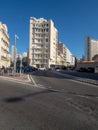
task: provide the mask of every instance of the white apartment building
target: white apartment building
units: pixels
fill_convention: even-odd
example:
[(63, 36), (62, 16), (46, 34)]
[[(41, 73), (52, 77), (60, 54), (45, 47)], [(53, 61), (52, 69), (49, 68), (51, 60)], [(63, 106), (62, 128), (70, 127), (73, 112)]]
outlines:
[(70, 50), (67, 48), (66, 49), (66, 59), (67, 65), (72, 66), (76, 65), (75, 64), (75, 58), (72, 54)]
[[(67, 66), (66, 59), (66, 48), (64, 44), (60, 42), (58, 42), (58, 55), (61, 54), (62, 54), (62, 65), (63, 65)], [(61, 58), (60, 55), (59, 58)], [(58, 59), (59, 61), (61, 60), (59, 59)]]
[(86, 37), (85, 40), (85, 60), (92, 60), (93, 57), (98, 54), (98, 40), (94, 40), (90, 38), (92, 37)]
[(63, 61), (62, 59), (63, 63), (62, 61), (63, 64), (61, 64), (67, 66), (70, 65), (68, 66), (73, 65), (75, 64), (75, 58), (70, 51), (63, 43), (59, 42), (58, 45), (58, 51), (60, 51), (63, 55)]
[(62, 65), (60, 66), (64, 65), (65, 67), (65, 61), (63, 55), (63, 53), (62, 52), (58, 50), (57, 61), (57, 65)]
[(29, 50), (29, 64), (38, 68), (41, 68), (46, 67), (44, 68), (49, 68), (51, 64), (54, 64), (54, 66), (57, 62), (57, 49), (58, 33), (57, 29), (54, 26), (54, 24), (52, 20), (47, 20), (43, 18), (36, 19), (35, 17), (31, 17), (30, 20), (30, 33)]
[(1, 22), (0, 23), (0, 68), (5, 67), (6, 68), (10, 66), (10, 60), (9, 47), (10, 42), (8, 33), (8, 29), (6, 25)]

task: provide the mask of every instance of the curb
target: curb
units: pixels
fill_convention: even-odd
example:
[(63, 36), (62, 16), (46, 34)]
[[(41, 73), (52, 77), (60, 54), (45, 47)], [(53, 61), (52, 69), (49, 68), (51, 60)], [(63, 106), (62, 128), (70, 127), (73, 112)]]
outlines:
[(22, 81), (23, 83), (23, 81), (27, 83), (27, 82), (31, 82), (30, 78), (29, 80), (29, 75), (27, 75), (27, 79), (23, 78), (25, 79), (21, 78), (21, 76), (17, 78), (18, 77), (12, 76), (14, 77), (8, 76), (4, 75), (6, 76), (1, 76), (0, 74), (0, 78), (12, 79), (13, 80), (18, 81)]
[(86, 83), (91, 84), (98, 86), (98, 80), (94, 80), (90, 79), (81, 78), (74, 76), (69, 75), (67, 74), (63, 74), (59, 72), (54, 72), (53, 70), (53, 73), (63, 76), (68, 78), (72, 78), (72, 80), (74, 80)]

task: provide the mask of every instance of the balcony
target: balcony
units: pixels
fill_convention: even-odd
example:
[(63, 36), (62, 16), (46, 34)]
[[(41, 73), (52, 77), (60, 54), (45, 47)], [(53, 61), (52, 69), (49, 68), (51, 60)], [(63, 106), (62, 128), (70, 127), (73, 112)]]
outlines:
[(10, 61), (10, 58), (5, 56), (1, 56), (1, 60), (4, 61)]

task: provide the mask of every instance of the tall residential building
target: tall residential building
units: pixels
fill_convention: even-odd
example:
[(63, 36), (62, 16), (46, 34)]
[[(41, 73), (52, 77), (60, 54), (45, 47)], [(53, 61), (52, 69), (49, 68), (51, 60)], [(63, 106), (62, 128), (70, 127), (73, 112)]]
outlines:
[(64, 63), (66, 66), (66, 48), (64, 44), (60, 42), (58, 44), (58, 51), (63, 54)]
[(0, 23), (0, 68), (5, 67), (6, 68), (10, 66), (10, 60), (9, 47), (10, 42), (8, 33), (8, 29), (6, 25), (1, 22)]
[(55, 29), (54, 24), (52, 20), (47, 20), (43, 18), (35, 19), (37, 18), (31, 17), (30, 20), (30, 33), (29, 54), (29, 64), (38, 68), (42, 68), (44, 67), (49, 68), (51, 64), (54, 64), (54, 66), (57, 62), (57, 48), (58, 42), (57, 44), (58, 38), (58, 32), (56, 28)]
[(59, 42), (58, 45), (58, 51), (60, 51), (63, 55), (63, 60), (62, 58), (63, 64), (63, 65), (67, 66), (70, 65), (74, 65), (75, 63), (75, 58), (70, 51), (64, 44), (64, 43)]
[(66, 52), (66, 57), (67, 65), (72, 66), (76, 65), (75, 64), (75, 58), (69, 49), (67, 47)]
[(90, 38), (92, 37), (86, 37), (85, 40), (85, 60), (92, 60), (93, 57), (97, 54), (98, 54), (98, 40), (94, 40)]

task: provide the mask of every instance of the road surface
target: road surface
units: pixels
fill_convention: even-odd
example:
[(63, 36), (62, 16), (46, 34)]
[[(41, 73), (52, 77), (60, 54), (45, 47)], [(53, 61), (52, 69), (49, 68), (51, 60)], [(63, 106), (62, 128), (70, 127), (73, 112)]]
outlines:
[(98, 130), (98, 88), (97, 86), (78, 82), (52, 73), (49, 71), (37, 71), (31, 76), (32, 80), (32, 84), (28, 83), (12, 81), (4, 78), (0, 78), (0, 129), (3, 130)]

